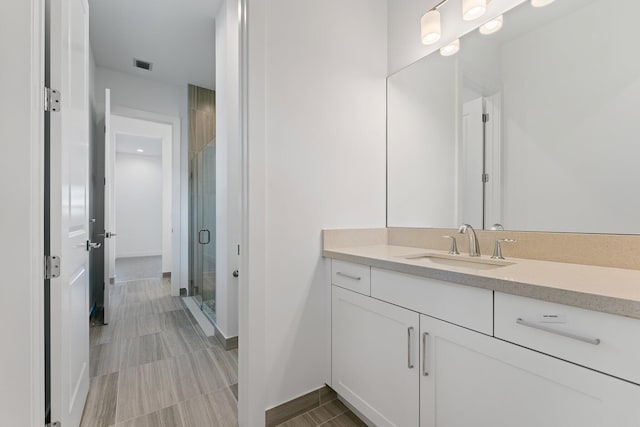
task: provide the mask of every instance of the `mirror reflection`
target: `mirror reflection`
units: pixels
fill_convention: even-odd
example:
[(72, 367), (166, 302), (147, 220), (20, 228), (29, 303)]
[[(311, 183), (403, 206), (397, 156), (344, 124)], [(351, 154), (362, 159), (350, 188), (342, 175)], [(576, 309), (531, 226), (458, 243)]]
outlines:
[(543, 8), (534, 8), (528, 1), (505, 14), (499, 31), (487, 35), (475, 30), (460, 39), (460, 51), (451, 57), (433, 53), (388, 78), (388, 227), (455, 227), (463, 223), (487, 229), (497, 222), (512, 230), (640, 234), (640, 226), (634, 222), (640, 212), (640, 201), (635, 188), (640, 179), (639, 107), (640, 91), (640, 56), (635, 45), (640, 38), (636, 17), (640, 15), (640, 3), (632, 0), (561, 0)]

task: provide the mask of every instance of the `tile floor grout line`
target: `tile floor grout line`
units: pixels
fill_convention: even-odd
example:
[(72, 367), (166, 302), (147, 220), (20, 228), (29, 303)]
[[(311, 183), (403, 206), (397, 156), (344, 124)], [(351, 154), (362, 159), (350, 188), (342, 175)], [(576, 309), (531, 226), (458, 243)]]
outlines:
[[(325, 421), (320, 424), (319, 424), (315, 427), (320, 427), (343, 415), (349, 411), (347, 408), (345, 411)], [(327, 403), (327, 404), (334, 401), (334, 400), (338, 400), (340, 399), (335, 399), (328, 402)]]
[(214, 390), (207, 392), (202, 392), (190, 397), (186, 399), (180, 400), (167, 406), (162, 407), (154, 410), (150, 412), (135, 416), (115, 423), (107, 427), (109, 427), (120, 424), (126, 423), (133, 420), (147, 416), (174, 406), (178, 406), (179, 404), (194, 400), (202, 396), (206, 396), (211, 395), (225, 389), (229, 389), (232, 395), (231, 388), (230, 386), (224, 386)]

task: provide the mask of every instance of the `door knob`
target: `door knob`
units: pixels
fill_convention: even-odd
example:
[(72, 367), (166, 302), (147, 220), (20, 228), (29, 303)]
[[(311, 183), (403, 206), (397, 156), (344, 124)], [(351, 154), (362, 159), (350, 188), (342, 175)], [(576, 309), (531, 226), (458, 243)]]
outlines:
[(234, 276), (232, 277), (238, 278), (239, 276), (239, 272), (236, 268), (236, 270), (234, 270), (232, 274)]
[(86, 242), (86, 250), (89, 251), (96, 249), (101, 247), (101, 243), (95, 243), (88, 240)]

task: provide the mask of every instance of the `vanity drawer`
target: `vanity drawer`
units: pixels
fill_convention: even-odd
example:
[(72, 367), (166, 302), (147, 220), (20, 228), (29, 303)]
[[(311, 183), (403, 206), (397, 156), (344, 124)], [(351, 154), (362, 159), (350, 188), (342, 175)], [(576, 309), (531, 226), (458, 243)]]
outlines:
[(640, 385), (640, 320), (558, 304), (496, 292), (495, 297), (495, 336), (508, 341), (636, 383)]
[(395, 304), (426, 315), (490, 335), (493, 335), (493, 291), (479, 288), (379, 269), (373, 268), (371, 274), (371, 296), (375, 298)]
[(369, 266), (336, 260), (332, 260), (332, 284), (360, 293), (366, 295), (370, 295), (371, 269)]

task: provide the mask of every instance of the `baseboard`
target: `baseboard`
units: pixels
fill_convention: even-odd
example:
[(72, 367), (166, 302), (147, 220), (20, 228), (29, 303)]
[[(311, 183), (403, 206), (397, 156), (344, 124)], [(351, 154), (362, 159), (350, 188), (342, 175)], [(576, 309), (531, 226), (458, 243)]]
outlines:
[(183, 301), (207, 337), (211, 337), (215, 336), (216, 329), (200, 309), (197, 303), (193, 299), (193, 297), (187, 297), (183, 297)]
[(238, 336), (226, 338), (224, 335), (214, 323), (215, 333), (216, 340), (217, 339), (226, 351), (238, 348)]
[(116, 259), (123, 258), (127, 258), (148, 257), (154, 257), (161, 256), (164, 254), (160, 251), (161, 252), (149, 251), (142, 251), (140, 252), (128, 252), (116, 254)]
[(266, 411), (265, 416), (265, 423), (266, 427), (273, 427), (290, 420), (300, 415), (318, 407), (337, 398), (337, 393), (326, 384), (325, 386), (284, 403)]

